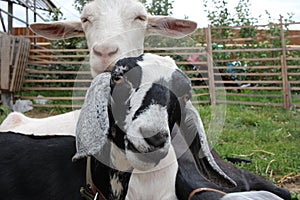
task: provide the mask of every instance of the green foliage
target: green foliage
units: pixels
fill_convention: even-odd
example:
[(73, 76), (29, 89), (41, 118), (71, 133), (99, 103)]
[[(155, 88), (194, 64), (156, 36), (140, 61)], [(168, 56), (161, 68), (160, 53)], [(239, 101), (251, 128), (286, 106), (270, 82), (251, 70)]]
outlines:
[[(267, 49), (282, 48), (281, 33), (281, 27), (286, 37), (289, 33), (289, 29), (287, 23), (293, 22), (293, 14), (288, 13), (287, 16), (282, 18), (282, 27), (277, 24), (281, 23), (278, 20), (274, 21), (268, 11), (266, 11), (266, 15), (268, 16), (269, 26), (262, 27), (252, 26), (258, 23), (259, 19), (252, 17), (250, 9), (251, 5), (249, 0), (239, 0), (238, 4), (235, 7), (233, 12), (230, 12), (228, 6), (228, 0), (211, 0), (213, 1), (203, 0), (203, 3), (206, 9), (207, 16), (213, 29), (211, 29), (212, 36), (212, 40), (217, 41), (212, 44), (213, 49), (220, 49), (224, 50), (229, 49)], [(282, 50), (278, 50), (237, 52), (231, 53), (218, 52), (213, 54), (213, 60), (224, 60), (216, 64), (220, 66), (227, 66), (231, 65), (233, 61), (240, 61), (244, 71), (245, 76), (243, 80), (251, 80), (255, 81), (260, 80), (281, 80), (282, 76), (264, 77), (252, 76), (246, 77), (247, 73), (281, 73), (281, 68), (275, 67), (271, 69), (252, 69), (251, 66), (281, 66), (282, 64), (280, 59), (282, 55)], [(287, 56), (296, 58), (300, 57), (300, 51), (287, 51)], [(286, 65), (298, 65), (300, 64), (299, 60), (288, 60)], [(299, 76), (289, 76), (289, 80), (299, 80)], [(290, 69), (289, 72), (299, 72), (299, 69)], [(287, 39), (284, 40), (285, 45), (288, 45), (290, 41)], [(242, 42), (238, 42), (237, 38), (245, 38)], [(240, 28), (231, 28), (227, 26), (240, 26)], [(224, 70), (220, 70), (220, 72), (227, 72)], [(272, 60), (268, 59), (270, 58), (275, 58)], [(238, 66), (235, 71), (237, 72)], [(219, 29), (215, 27), (220, 27)]]
[[(174, 1), (175, 0), (141, 0), (141, 1), (145, 6), (149, 13), (153, 15), (171, 15), (172, 13), (173, 6), (172, 5)], [(75, 0), (73, 6), (74, 4), (75, 9), (79, 11), (80, 12), (82, 12), (82, 10), (85, 4), (91, 1), (92, 0)]]
[(150, 15), (171, 15), (172, 13), (173, 5), (174, 0), (141, 0), (141, 1), (145, 6)]
[(2, 122), (10, 112), (10, 108), (9, 107), (0, 105), (0, 125)]
[(74, 0), (74, 4), (73, 5), (75, 8), (77, 10), (81, 13), (84, 6), (86, 4), (91, 1), (93, 0)]

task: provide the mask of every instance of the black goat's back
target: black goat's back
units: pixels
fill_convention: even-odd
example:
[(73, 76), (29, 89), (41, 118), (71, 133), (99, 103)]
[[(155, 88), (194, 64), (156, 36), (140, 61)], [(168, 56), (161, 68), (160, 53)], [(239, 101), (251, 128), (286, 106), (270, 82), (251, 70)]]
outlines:
[(69, 200), (67, 199), (77, 200), (82, 199), (80, 195), (80, 187), (85, 185), (86, 162), (84, 159), (72, 163), (72, 157), (75, 153), (75, 137), (71, 136), (31, 136), (9, 132), (2, 132), (0, 135), (0, 193), (1, 199), (12, 200), (51, 200)]

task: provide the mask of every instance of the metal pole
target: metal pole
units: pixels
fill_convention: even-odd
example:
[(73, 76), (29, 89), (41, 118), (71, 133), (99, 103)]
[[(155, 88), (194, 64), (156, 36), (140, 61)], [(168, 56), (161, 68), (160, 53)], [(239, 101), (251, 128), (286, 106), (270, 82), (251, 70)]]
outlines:
[(8, 13), (10, 13), (10, 15), (8, 15), (8, 33), (12, 34), (13, 32), (13, 16), (12, 18), (13, 14), (13, 2), (9, 0), (8, 3)]

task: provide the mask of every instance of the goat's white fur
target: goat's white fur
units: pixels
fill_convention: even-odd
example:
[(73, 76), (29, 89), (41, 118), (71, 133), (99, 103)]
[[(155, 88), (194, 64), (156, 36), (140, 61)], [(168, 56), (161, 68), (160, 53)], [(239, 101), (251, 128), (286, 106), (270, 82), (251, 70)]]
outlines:
[(77, 110), (67, 113), (58, 115), (45, 118), (32, 118), (28, 117), (21, 113), (17, 112), (13, 112), (9, 114), (0, 126), (0, 131), (10, 131), (30, 135), (70, 135), (75, 136), (76, 125), (81, 110)]
[(136, 169), (134, 170), (129, 183), (130, 186), (126, 198), (128, 200), (140, 199), (141, 200), (158, 199), (173, 200), (177, 199), (175, 191), (175, 185), (176, 175), (178, 167), (177, 160), (174, 150), (172, 146), (170, 146), (169, 152), (167, 156), (163, 159), (160, 162), (157, 166), (147, 171), (140, 171)]

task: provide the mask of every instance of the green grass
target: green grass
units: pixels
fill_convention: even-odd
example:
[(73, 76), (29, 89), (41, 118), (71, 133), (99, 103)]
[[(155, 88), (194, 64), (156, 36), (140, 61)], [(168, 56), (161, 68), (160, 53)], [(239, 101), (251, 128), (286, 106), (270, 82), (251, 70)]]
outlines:
[(0, 125), (5, 118), (10, 112), (10, 108), (9, 107), (0, 105)]
[[(214, 146), (221, 156), (233, 156), (253, 159), (254, 164), (241, 166), (260, 175), (270, 177), (283, 176), (291, 172), (298, 173), (300, 172), (300, 156), (299, 152), (300, 136), (300, 128), (299, 124), (300, 118), (300, 111), (295, 109), (291, 110), (286, 110), (282, 108), (274, 107), (255, 107), (249, 106), (227, 105), (226, 108), (225, 122), (222, 128), (223, 128), (218, 138), (218, 141), (214, 141)], [(210, 110), (208, 106), (200, 106), (199, 110), (203, 120), (206, 129), (211, 120)]]
[[(300, 128), (299, 124), (300, 118), (300, 110), (294, 109), (288, 110), (278, 107), (259, 107), (235, 105), (228, 105), (221, 108), (224, 114), (224, 123), (217, 137), (207, 136), (214, 139), (213, 146), (223, 158), (227, 157), (237, 157), (253, 160), (250, 164), (243, 163), (238, 165), (238, 167), (247, 170), (264, 177), (274, 182), (276, 182), (286, 175), (290, 174), (295, 175), (300, 174), (300, 153), (299, 149), (300, 141)], [(212, 108), (208, 106), (197, 106), (202, 118), (207, 133), (212, 120)], [(294, 199), (299, 199), (299, 194), (294, 194)]]

